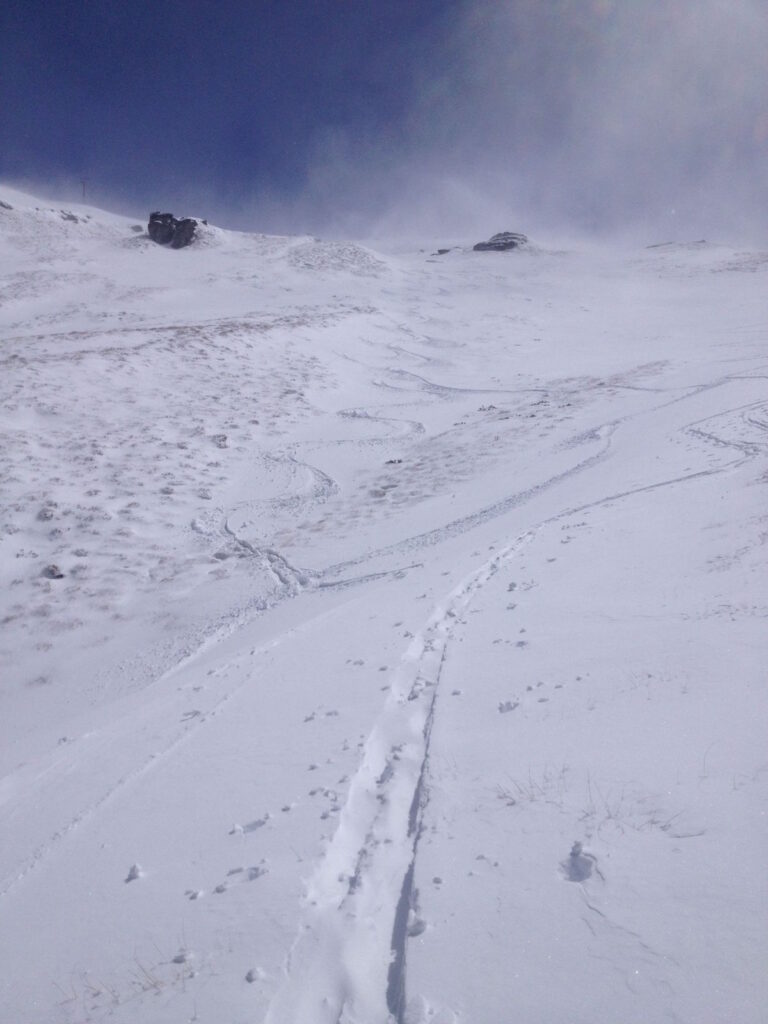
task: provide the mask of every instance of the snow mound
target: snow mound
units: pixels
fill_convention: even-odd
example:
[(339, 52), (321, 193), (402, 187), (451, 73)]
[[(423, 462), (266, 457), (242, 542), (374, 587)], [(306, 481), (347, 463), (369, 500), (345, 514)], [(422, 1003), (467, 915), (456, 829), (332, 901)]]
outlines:
[(386, 264), (371, 251), (352, 243), (324, 242), (314, 239), (295, 246), (288, 253), (288, 263), (297, 268), (318, 272), (336, 272), (343, 271), (362, 276), (377, 276), (386, 271)]
[(22, 253), (37, 256), (40, 260), (47, 261), (54, 257), (74, 254), (80, 244), (92, 245), (100, 241), (118, 242), (144, 230), (144, 226), (133, 220), (81, 204), (51, 204), (0, 185), (0, 248), (6, 256)]

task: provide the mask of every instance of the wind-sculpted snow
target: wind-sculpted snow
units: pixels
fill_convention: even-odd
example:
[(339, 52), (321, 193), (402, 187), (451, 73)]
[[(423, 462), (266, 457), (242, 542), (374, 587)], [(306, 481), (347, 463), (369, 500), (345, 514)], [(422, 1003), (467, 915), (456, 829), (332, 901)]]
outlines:
[(644, 1024), (759, 1024), (765, 1003), (765, 798), (768, 430), (765, 255), (685, 240), (635, 252), (522, 249), (507, 260), (457, 247), (434, 259), (439, 240), (419, 252), (379, 253), (355, 244), (232, 233), (201, 223), (195, 244), (175, 254), (149, 243), (142, 222), (0, 189), (0, 916), (0, 1020), (15, 1024), (211, 1020), (247, 1024), (497, 1024), (501, 1020)]
[(348, 271), (356, 275), (367, 276), (377, 276), (386, 271), (386, 263), (368, 250), (356, 245), (324, 242), (314, 240), (293, 247), (288, 254), (288, 261), (294, 267), (305, 270), (319, 272)]

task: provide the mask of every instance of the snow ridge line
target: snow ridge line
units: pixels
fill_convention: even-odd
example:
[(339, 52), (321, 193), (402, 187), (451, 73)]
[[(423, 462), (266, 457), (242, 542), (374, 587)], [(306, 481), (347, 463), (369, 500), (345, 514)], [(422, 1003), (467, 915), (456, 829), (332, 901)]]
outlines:
[(413, 900), (415, 870), (423, 814), (428, 798), (426, 784), (430, 738), (442, 670), (457, 622), (476, 594), (536, 533), (531, 529), (468, 576), (438, 605), (422, 630), (414, 636), (393, 675), (387, 700), (366, 742), (361, 764), (351, 781), (336, 833), (307, 885), (304, 919), (287, 961), (285, 981), (270, 1005), (264, 1024), (381, 1024), (404, 1021), (407, 940)]

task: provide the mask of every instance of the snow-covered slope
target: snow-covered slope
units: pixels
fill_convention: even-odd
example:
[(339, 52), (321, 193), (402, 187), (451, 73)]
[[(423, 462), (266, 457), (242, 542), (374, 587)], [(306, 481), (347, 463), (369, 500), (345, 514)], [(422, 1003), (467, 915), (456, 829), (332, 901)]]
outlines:
[(58, 207), (0, 186), (0, 963), (0, 1021), (17, 1024), (228, 1022), (232, 1024), (495, 1024), (499, 1022), (759, 1024), (766, 1004), (767, 729), (768, 255), (698, 242), (627, 251), (529, 249), (511, 253), (377, 253), (357, 245), (233, 233), (202, 225), (197, 243), (179, 252), (154, 246), (138, 222), (81, 206)]

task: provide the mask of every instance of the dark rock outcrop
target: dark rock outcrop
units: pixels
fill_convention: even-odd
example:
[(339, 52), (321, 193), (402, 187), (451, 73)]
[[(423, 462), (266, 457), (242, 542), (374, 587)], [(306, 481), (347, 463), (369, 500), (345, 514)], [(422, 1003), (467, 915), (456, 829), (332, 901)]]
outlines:
[(196, 220), (189, 218), (178, 219), (169, 213), (152, 212), (149, 217), (148, 232), (151, 239), (158, 244), (168, 245), (172, 248), (177, 249), (187, 246), (194, 240), (197, 224)]
[(481, 242), (473, 246), (473, 251), (496, 251), (498, 252), (511, 250), (525, 245), (528, 241), (527, 237), (523, 234), (511, 232), (503, 232), (495, 234), (489, 241)]
[(191, 244), (195, 237), (197, 225), (197, 221), (190, 218), (184, 218), (176, 222), (173, 239), (170, 246), (175, 249), (181, 248)]
[(170, 244), (173, 238), (174, 228), (176, 221), (172, 214), (166, 213), (154, 212), (150, 214), (148, 225), (148, 232), (152, 241), (163, 245)]

